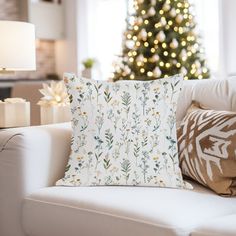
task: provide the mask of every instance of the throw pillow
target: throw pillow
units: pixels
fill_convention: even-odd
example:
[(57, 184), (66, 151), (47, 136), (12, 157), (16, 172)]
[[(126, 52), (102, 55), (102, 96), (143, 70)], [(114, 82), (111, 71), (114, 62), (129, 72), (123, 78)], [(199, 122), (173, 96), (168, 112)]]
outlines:
[(77, 77), (67, 73), (64, 78), (70, 97), (71, 105), (73, 134), (71, 146), (71, 153), (64, 178), (58, 181), (56, 185), (77, 186), (112, 185), (126, 185), (157, 186), (179, 188), (185, 187), (179, 165), (177, 147), (176, 122), (176, 107), (178, 96), (180, 91), (182, 78), (179, 76), (160, 80), (144, 82), (126, 81), (113, 83), (111, 82), (90, 80)]
[(236, 195), (236, 113), (225, 111), (218, 111), (205, 109), (195, 102), (194, 102), (183, 120), (179, 129), (178, 130), (178, 139), (180, 160), (180, 164), (183, 174), (190, 177), (203, 185), (207, 186), (220, 195)]

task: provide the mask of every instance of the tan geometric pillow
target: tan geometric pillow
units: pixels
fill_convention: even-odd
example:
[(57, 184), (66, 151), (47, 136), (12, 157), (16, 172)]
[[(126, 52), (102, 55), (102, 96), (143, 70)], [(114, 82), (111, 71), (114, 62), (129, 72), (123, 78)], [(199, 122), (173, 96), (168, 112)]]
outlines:
[(200, 106), (198, 103), (194, 102), (189, 109), (178, 130), (178, 140), (179, 150), (180, 166), (184, 175), (189, 177), (210, 188), (220, 195), (229, 196), (236, 195), (236, 113), (233, 112), (223, 111), (208, 110)]

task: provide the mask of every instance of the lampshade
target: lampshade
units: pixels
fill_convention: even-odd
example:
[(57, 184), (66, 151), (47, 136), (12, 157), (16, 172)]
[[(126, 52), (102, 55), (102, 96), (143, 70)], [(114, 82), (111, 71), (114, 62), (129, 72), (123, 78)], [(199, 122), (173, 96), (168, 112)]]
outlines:
[(0, 21), (0, 71), (27, 71), (36, 69), (35, 56), (35, 28), (33, 24), (23, 22), (9, 21)]

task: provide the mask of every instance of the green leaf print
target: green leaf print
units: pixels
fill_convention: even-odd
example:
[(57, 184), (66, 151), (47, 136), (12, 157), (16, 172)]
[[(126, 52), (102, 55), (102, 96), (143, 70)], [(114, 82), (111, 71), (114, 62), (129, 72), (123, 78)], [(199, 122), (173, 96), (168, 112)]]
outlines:
[(112, 99), (111, 93), (109, 92), (109, 88), (108, 85), (104, 91), (104, 98), (107, 103), (109, 103)]
[(130, 161), (127, 159), (123, 159), (123, 162), (121, 164), (121, 169), (122, 167), (121, 171), (123, 172), (123, 175), (126, 181), (126, 185), (130, 176), (131, 166), (131, 165)]
[(111, 160), (107, 157), (103, 159), (103, 165), (106, 170), (110, 168), (111, 164), (110, 161)]
[(108, 149), (110, 150), (112, 148), (113, 144), (113, 137), (114, 137), (110, 130), (111, 129), (107, 129), (105, 132), (105, 136)]
[(131, 96), (128, 92), (124, 92), (122, 96), (121, 95), (122, 100), (122, 104), (125, 108), (126, 114), (127, 114), (127, 118), (128, 118), (128, 114), (130, 109), (131, 100)]

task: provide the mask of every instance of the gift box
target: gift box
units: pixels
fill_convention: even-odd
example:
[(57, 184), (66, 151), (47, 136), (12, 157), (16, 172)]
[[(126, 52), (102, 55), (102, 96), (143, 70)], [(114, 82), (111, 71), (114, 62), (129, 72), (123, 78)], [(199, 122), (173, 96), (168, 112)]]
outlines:
[(4, 102), (0, 102), (0, 128), (23, 127), (21, 126), (30, 126), (30, 102), (26, 102), (24, 99), (16, 98), (11, 98), (9, 99), (5, 99)]
[(41, 106), (40, 109), (41, 121), (41, 125), (51, 124), (56, 123), (60, 123), (67, 122), (71, 121), (71, 115), (70, 106), (68, 105), (61, 106), (59, 105), (52, 105), (50, 106)]

